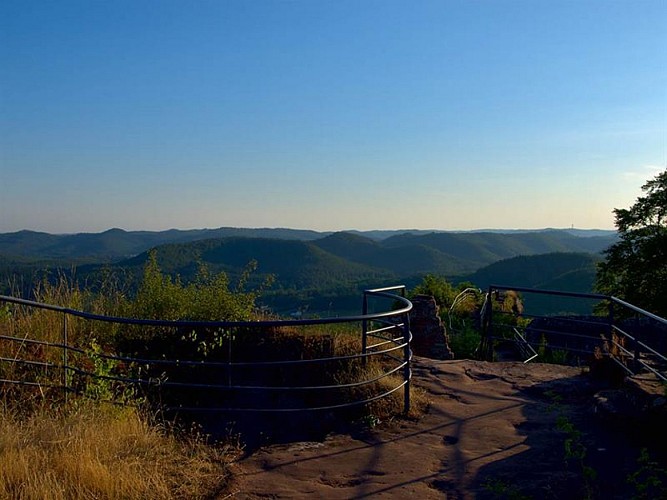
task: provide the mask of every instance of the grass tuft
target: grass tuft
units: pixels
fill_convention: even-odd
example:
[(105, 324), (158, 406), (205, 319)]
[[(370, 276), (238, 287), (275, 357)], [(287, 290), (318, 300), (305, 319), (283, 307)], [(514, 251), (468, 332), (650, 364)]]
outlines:
[(0, 410), (0, 494), (0, 498), (101, 499), (123, 498), (133, 499), (206, 498), (225, 488), (229, 474), (228, 465), (236, 450), (226, 447), (208, 445), (198, 436), (179, 437), (162, 427), (151, 424), (134, 409), (109, 407), (90, 404), (66, 410), (49, 408), (46, 404), (27, 415), (5, 405)]

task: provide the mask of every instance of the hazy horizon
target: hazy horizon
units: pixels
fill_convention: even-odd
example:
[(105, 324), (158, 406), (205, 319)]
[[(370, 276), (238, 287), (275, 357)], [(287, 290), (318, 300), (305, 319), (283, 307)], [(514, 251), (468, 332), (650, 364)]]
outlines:
[(172, 227), (161, 229), (151, 229), (139, 228), (129, 229), (121, 227), (112, 227), (96, 231), (53, 232), (37, 230), (29, 228), (23, 228), (13, 231), (0, 231), (0, 234), (5, 234), (25, 231), (34, 232), (41, 232), (56, 235), (97, 234), (115, 230), (119, 230), (127, 232), (160, 232), (176, 230), (177, 231), (191, 231), (214, 230), (229, 228), (231, 229), (268, 230), (280, 230), (311, 231), (321, 233), (352, 232), (408, 232), (413, 231), (428, 232), (526, 232), (547, 231), (552, 230), (561, 231), (616, 231), (616, 228), (591, 228), (569, 227), (506, 228), (481, 228), (459, 229), (419, 228), (414, 227), (410, 228), (383, 228), (361, 229), (353, 228), (331, 229), (315, 229), (303, 227), (273, 226), (247, 227), (248, 226), (220, 226), (216, 227), (192, 227), (186, 228), (176, 227)]
[(291, 227), (322, 231), (419, 229), (458, 230), (518, 228), (614, 228), (613, 209), (628, 207), (641, 193), (641, 185), (667, 167), (667, 4), (662, 0), (573, 1), (495, 0), (468, 2), (431, 0), (233, 1), (120, 0), (116, 2), (5, 0), (0, 11), (0, 233), (26, 229), (59, 234), (103, 231), (117, 226), (131, 231), (229, 227)]

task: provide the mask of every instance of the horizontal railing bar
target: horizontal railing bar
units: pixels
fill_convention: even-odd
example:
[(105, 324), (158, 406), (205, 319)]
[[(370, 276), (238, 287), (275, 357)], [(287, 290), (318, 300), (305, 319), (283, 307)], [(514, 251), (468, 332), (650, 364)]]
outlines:
[[(537, 333), (547, 333), (552, 334), (555, 336), (561, 336), (568, 337), (585, 339), (594, 341), (601, 342), (607, 341), (607, 339), (602, 337), (597, 337), (578, 334), (552, 330), (536, 328), (530, 330)], [(497, 326), (495, 323), (493, 326)], [(506, 340), (511, 340), (510, 338)]]
[(630, 340), (634, 341), (636, 340), (634, 336), (628, 333), (615, 324), (613, 327), (614, 332), (615, 331), (618, 332), (625, 337), (630, 339)]
[(381, 342), (367, 346), (367, 349), (371, 349), (385, 345), (390, 343), (394, 343), (394, 341), (392, 340), (386, 340), (388, 341)]
[(402, 364), (396, 367), (391, 370), (373, 378), (357, 382), (337, 385), (303, 386), (260, 386), (238, 385), (206, 384), (201, 384), (182, 382), (175, 382), (167, 381), (155, 384), (160, 387), (180, 387), (196, 389), (238, 390), (269, 391), (276, 391), (281, 392), (323, 390), (341, 389), (364, 386), (376, 382), (395, 373), (404, 367), (407, 363), (403, 362)]
[(62, 344), (58, 343), (54, 343), (46, 341), (43, 341), (26, 338), (17, 337), (2, 335), (0, 335), (0, 340), (6, 340), (15, 342), (19, 343), (23, 343), (39, 345), (43, 345), (48, 347), (63, 348), (70, 348), (70, 346), (66, 346)]
[(407, 381), (402, 381), (402, 383), (396, 387), (379, 395), (363, 400), (343, 404), (317, 407), (303, 408), (228, 408), (221, 407), (217, 408), (203, 407), (166, 407), (165, 411), (177, 412), (181, 411), (189, 413), (204, 412), (208, 413), (213, 412), (217, 412), (221, 413), (230, 412), (273, 413), (281, 413), (330, 410), (346, 408), (367, 404), (387, 396), (407, 385)]
[(30, 386), (40, 387), (55, 388), (62, 388), (62, 385), (58, 384), (42, 383), (38, 382), (20, 381), (8, 379), (0, 379), (0, 383), (5, 383), (10, 384)]
[[(558, 351), (561, 350), (563, 351), (578, 352), (586, 354), (593, 354), (593, 352), (589, 350), (580, 349), (569, 347), (563, 346), (559, 346), (545, 345), (546, 348)], [(514, 342), (514, 339), (507, 339), (502, 337), (492, 336), (488, 336), (487, 338), (491, 339), (504, 341), (509, 342)], [(529, 344), (540, 347), (541, 343), (539, 342), (527, 342)]]
[(606, 318), (600, 317), (603, 320), (599, 321), (594, 321), (590, 319), (577, 319), (573, 317), (559, 316), (534, 316), (523, 314), (522, 313), (521, 317), (528, 317), (536, 319), (541, 319), (543, 318), (549, 322), (556, 321), (568, 324), (572, 324), (589, 325), (603, 327), (608, 329), (610, 325), (609, 321), (606, 321)]
[(637, 340), (637, 344), (640, 346), (645, 350), (657, 356), (662, 359), (662, 360), (667, 362), (667, 357), (666, 357), (662, 354), (658, 352), (644, 343), (644, 342)]
[(5, 362), (44, 367), (47, 368), (60, 368), (61, 365), (48, 362), (21, 359), (17, 358), (12, 358), (0, 357), (0, 362)]
[(534, 355), (533, 353), (530, 357), (523, 361), (524, 364), (526, 364), (535, 359), (536, 358), (540, 357), (539, 356), (536, 352)]
[(612, 341), (612, 344), (618, 348), (625, 354), (629, 357), (633, 357), (634, 355), (634, 353), (621, 344), (614, 341)]
[(655, 369), (641, 360), (639, 360), (639, 364), (645, 368), (646, 369), (650, 371), (664, 381), (667, 381), (667, 376), (664, 375), (659, 371)]
[(667, 326), (667, 319), (661, 317), (647, 311), (631, 304), (613, 296), (609, 298), (612, 301), (635, 312), (652, 319), (663, 325)]
[(364, 293), (369, 294), (380, 294), (386, 292), (398, 290), (403, 290), (407, 287), (404, 285), (394, 285), (396, 286), (391, 286), (379, 288), (365, 290)]
[(234, 386), (218, 384), (202, 384), (182, 382), (162, 381), (158, 379), (147, 379), (123, 377), (118, 376), (97, 374), (74, 367), (68, 367), (69, 370), (79, 375), (86, 376), (93, 378), (151, 386), (160, 387), (171, 387), (202, 388), (228, 390), (256, 390), (279, 391), (304, 390), (330, 389), (355, 387), (369, 384), (375, 382), (392, 374), (405, 367), (407, 363), (399, 358), (391, 358), (402, 364), (372, 379), (347, 384), (335, 385), (309, 386), (257, 386), (235, 385)]
[[(406, 359), (397, 357), (391, 354), (385, 354), (384, 356), (393, 360), (399, 363), (405, 362), (403, 361)], [(412, 356), (410, 356), (410, 361), (412, 358)]]
[(85, 319), (111, 323), (150, 326), (157, 326), (181, 328), (187, 327), (192, 328), (234, 328), (251, 327), (255, 328), (289, 326), (301, 326), (360, 322), (364, 320), (373, 320), (396, 316), (407, 313), (412, 309), (412, 305), (408, 299), (400, 296), (383, 292), (381, 288), (371, 292), (375, 295), (380, 296), (403, 302), (404, 307), (391, 311), (363, 315), (345, 316), (333, 318), (318, 318), (294, 320), (232, 321), (201, 321), (179, 320), (162, 320), (142, 319), (108, 316), (89, 313), (73, 309), (8, 296), (0, 295), (0, 301), (23, 305), (60, 312)]
[(385, 340), (392, 341), (398, 340), (398, 337), (395, 339), (391, 337), (388, 337), (383, 335), (367, 334), (367, 337), (371, 337), (375, 339)]
[(151, 380), (130, 378), (111, 375), (106, 375), (98, 374), (91, 372), (75, 367), (69, 366), (68, 370), (77, 374), (80, 375), (98, 379), (130, 383), (140, 385), (149, 385), (158, 386), (162, 383), (158, 381), (156, 382)]
[(393, 324), (390, 326), (369, 330), (367, 333), (367, 335), (382, 333), (382, 332), (394, 330), (398, 328), (402, 328), (404, 324)]
[(628, 373), (631, 375), (635, 374), (634, 373), (634, 372), (619, 360), (617, 359), (613, 356), (609, 356), (610, 360), (611, 359), (617, 364), (621, 367)]
[(386, 325), (389, 327), (400, 328), (404, 326), (404, 322), (397, 322), (395, 317), (392, 316), (390, 319), (381, 319), (369, 320), (369, 323), (382, 325)]
[(596, 300), (608, 300), (613, 298), (602, 294), (597, 294), (577, 292), (567, 292), (555, 290), (539, 289), (534, 289), (523, 287), (519, 287), (499, 285), (490, 285), (489, 289), (493, 289), (509, 291), (514, 291), (526, 293), (533, 293), (540, 294), (561, 296), (577, 298), (584, 298)]
[(240, 362), (226, 362), (222, 361), (218, 362), (206, 361), (184, 360), (160, 360), (141, 358), (135, 358), (98, 353), (90, 353), (79, 349), (67, 347), (72, 350), (88, 356), (131, 363), (155, 365), (178, 366), (219, 367), (243, 367), (296, 365), (314, 363), (334, 362), (336, 361), (367, 358), (394, 351), (405, 347), (405, 342), (387, 350), (326, 358), (318, 358), (302, 360), (270, 361)]
[(378, 355), (395, 351), (405, 347), (405, 343), (386, 350), (368, 353), (364, 353), (328, 358), (319, 358), (311, 360), (276, 361), (258, 362), (234, 362), (229, 364), (234, 367), (275, 366), (294, 364), (301, 364), (321, 362), (332, 362), (341, 360), (360, 359), (367, 358)]

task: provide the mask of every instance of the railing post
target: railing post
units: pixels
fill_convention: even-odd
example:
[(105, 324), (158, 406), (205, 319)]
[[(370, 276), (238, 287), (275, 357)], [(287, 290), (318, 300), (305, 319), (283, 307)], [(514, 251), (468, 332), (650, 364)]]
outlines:
[(493, 345), (490, 337), (492, 333), (492, 316), (493, 312), (492, 295), (492, 288), (489, 287), (481, 313), (481, 319), (480, 317), (482, 339), (481, 340), (481, 352), (482, 360), (488, 361), (492, 361), (493, 353)]
[(63, 329), (62, 342), (63, 346), (62, 351), (62, 381), (64, 396), (65, 403), (67, 403), (68, 395), (68, 330), (67, 313), (63, 311)]
[[(607, 353), (609, 357), (614, 358), (616, 349), (614, 338), (615, 332), (615, 316), (614, 303), (610, 296), (608, 307), (608, 325), (609, 329), (607, 343), (608, 346)], [(624, 356), (619, 355), (617, 360), (623, 364)], [(622, 354), (621, 352), (618, 354)]]
[(610, 335), (608, 339), (610, 343), (613, 342), (614, 328), (615, 325), (614, 304), (613, 300), (609, 299), (608, 312), (609, 334)]
[(367, 346), (368, 321), (366, 317), (368, 313), (368, 295), (366, 291), (364, 291), (363, 296), (362, 315), (365, 317), (362, 321), (362, 355), (364, 355), (362, 358), (362, 365), (365, 366), (367, 362)]
[(410, 321), (409, 312), (405, 313), (404, 324), (404, 330), (403, 335), (405, 347), (404, 348), (404, 360), (405, 364), (404, 371), (404, 379), (405, 383), (404, 388), (404, 412), (406, 416), (410, 410), (410, 398), (411, 364), (411, 351), (410, 344), (411, 340)]
[(640, 362), (641, 352), (640, 344), (641, 322), (637, 314), (635, 314), (635, 322), (636, 328), (634, 332), (634, 349), (633, 370), (635, 374), (639, 373), (641, 370), (641, 366)]
[(234, 334), (231, 332), (235, 331), (231, 327), (228, 331), (228, 355), (227, 359), (228, 363), (227, 370), (227, 379), (228, 387), (231, 387), (232, 383), (232, 343)]

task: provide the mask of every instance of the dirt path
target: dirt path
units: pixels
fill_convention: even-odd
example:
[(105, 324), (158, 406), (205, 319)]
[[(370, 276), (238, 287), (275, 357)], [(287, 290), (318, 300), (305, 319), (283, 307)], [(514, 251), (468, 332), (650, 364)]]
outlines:
[(413, 365), (414, 381), (428, 391), (432, 402), (429, 412), (417, 422), (400, 420), (382, 425), (362, 436), (332, 435), (323, 442), (302, 442), (263, 448), (235, 465), (235, 479), (225, 497), (239, 499), (275, 498), (316, 498), (339, 499), (376, 497), (397, 498), (500, 498), (505, 497), (580, 498), (586, 495), (586, 482), (582, 478), (581, 460), (565, 460), (563, 442), (569, 436), (557, 427), (557, 419), (572, 423), (584, 432), (580, 439), (593, 449), (586, 457), (586, 464), (601, 467), (610, 479), (592, 496), (621, 497), (625, 482), (609, 464), (636, 460), (636, 453), (621, 442), (614, 444), (592, 421), (592, 395), (598, 388), (576, 368), (551, 365), (462, 361), (445, 362), (419, 359)]

